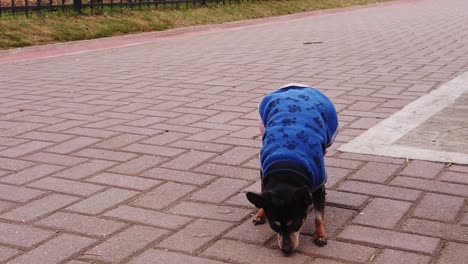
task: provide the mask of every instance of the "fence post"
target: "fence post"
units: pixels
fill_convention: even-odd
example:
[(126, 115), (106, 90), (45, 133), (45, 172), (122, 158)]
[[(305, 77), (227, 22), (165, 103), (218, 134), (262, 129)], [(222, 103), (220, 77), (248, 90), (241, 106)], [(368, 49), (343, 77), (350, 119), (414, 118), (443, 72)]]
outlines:
[(73, 6), (75, 11), (79, 13), (82, 13), (82, 0), (73, 0)]

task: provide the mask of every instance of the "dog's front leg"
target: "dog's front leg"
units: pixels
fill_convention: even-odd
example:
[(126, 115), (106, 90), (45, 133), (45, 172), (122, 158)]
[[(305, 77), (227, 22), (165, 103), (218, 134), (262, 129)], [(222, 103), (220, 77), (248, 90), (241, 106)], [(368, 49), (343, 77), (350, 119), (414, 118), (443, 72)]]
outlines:
[(314, 208), (315, 214), (315, 231), (314, 242), (317, 246), (322, 247), (326, 245), (327, 243), (326, 233), (325, 228), (325, 218), (324, 214), (325, 204), (325, 197), (326, 195), (325, 186), (323, 186), (320, 188), (312, 194)]
[(257, 210), (257, 212), (253, 218), (252, 222), (253, 220), (254, 225), (260, 225), (265, 223), (266, 222), (266, 218), (265, 213), (262, 207)]

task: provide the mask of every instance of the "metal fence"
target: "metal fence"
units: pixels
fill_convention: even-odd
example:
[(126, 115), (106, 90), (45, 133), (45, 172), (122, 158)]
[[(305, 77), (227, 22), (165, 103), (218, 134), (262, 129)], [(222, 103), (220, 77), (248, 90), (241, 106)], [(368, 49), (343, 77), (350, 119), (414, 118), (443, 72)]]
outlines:
[(176, 7), (181, 4), (190, 5), (205, 5), (212, 2), (222, 3), (231, 2), (231, 0), (0, 0), (0, 15), (7, 13), (15, 14), (16, 13), (27, 13), (41, 11), (74, 10), (78, 12), (88, 9), (92, 12), (94, 11), (103, 10), (106, 8), (124, 7), (131, 8), (137, 8), (141, 9), (147, 7), (154, 7), (154, 8), (170, 6)]

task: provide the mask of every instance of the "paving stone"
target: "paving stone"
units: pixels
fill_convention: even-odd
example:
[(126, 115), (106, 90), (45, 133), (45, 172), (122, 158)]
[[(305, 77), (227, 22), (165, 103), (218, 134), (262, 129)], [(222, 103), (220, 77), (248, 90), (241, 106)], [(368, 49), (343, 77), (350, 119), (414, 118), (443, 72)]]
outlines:
[(260, 264), (269, 263), (273, 264), (278, 263), (292, 262), (297, 263), (305, 263), (309, 258), (299, 253), (289, 256), (284, 256), (280, 250), (271, 249), (261, 246), (251, 244), (247, 244), (237, 241), (223, 239), (216, 242), (200, 255), (202, 256), (215, 257), (227, 261), (232, 261), (244, 263)]
[(16, 205), (13, 203), (4, 201), (0, 201), (0, 213), (3, 212), (4, 212), (14, 207)]
[(249, 182), (241, 180), (224, 178), (220, 178), (202, 189), (192, 194), (190, 197), (195, 200), (210, 202), (214, 203), (218, 203), (224, 200), (247, 185), (249, 184)]
[(245, 193), (238, 193), (238, 194), (232, 197), (226, 201), (224, 203), (227, 205), (232, 205), (246, 207), (252, 207), (253, 209), (253, 205), (247, 200)]
[(228, 131), (220, 130), (216, 130), (210, 129), (196, 134), (187, 138), (186, 139), (186, 140), (199, 141), (210, 141), (212, 140), (226, 135), (230, 133)]
[[(341, 153), (339, 157), (343, 159), (358, 160), (358, 161), (373, 162), (383, 163), (392, 164), (405, 164), (407, 160), (400, 158), (396, 158), (380, 156), (369, 155), (353, 153)], [(334, 143), (333, 146), (335, 145)]]
[(191, 256), (177, 253), (169, 252), (163, 250), (153, 249), (149, 249), (133, 259), (128, 264), (142, 264), (151, 263), (157, 259), (159, 264), (181, 264), (185, 263), (198, 264), (220, 264), (225, 262), (214, 261), (214, 260), (198, 257)]
[(225, 164), (230, 165), (239, 165), (245, 161), (249, 160), (250, 158), (254, 156), (258, 156), (259, 150), (260, 149), (255, 148), (239, 147), (235, 147), (212, 160), (212, 162)]
[(110, 149), (115, 150), (141, 140), (145, 138), (145, 136), (130, 134), (122, 134), (112, 138), (102, 141), (96, 144), (95, 146), (99, 148)]
[(124, 220), (129, 221), (170, 229), (176, 229), (189, 222), (192, 218), (187, 217), (157, 212), (155, 211), (137, 208), (124, 205), (103, 214), (106, 216), (118, 218)]
[(76, 260), (72, 260), (65, 263), (68, 264), (93, 264), (92, 261), (82, 261)]
[(125, 133), (131, 133), (146, 136), (151, 136), (156, 135), (162, 132), (161, 130), (154, 129), (150, 128), (138, 127), (134, 126), (116, 125), (118, 126), (113, 126), (106, 129), (110, 130)]
[(433, 220), (445, 222), (453, 222), (457, 216), (459, 212), (463, 207), (464, 203), (464, 199), (458, 197), (443, 195), (438, 194), (428, 193), (423, 198), (413, 212), (413, 215), (417, 217)]
[(74, 166), (60, 172), (54, 174), (53, 176), (56, 177), (71, 179), (77, 180), (82, 179), (102, 171), (115, 165), (117, 163), (110, 161), (100, 160), (96, 160), (92, 159), (81, 164)]
[(134, 159), (126, 162), (119, 165), (108, 170), (109, 171), (122, 174), (130, 174), (137, 175), (141, 172), (156, 166), (156, 165), (167, 160), (166, 158), (155, 156), (150, 156), (144, 155)]
[(382, 253), (373, 261), (373, 263), (380, 264), (406, 263), (422, 264), (426, 264), (430, 263), (430, 257), (423, 255), (401, 251), (389, 249), (384, 249)]
[(184, 202), (172, 207), (169, 211), (174, 214), (177, 214), (195, 217), (200, 217), (219, 220), (230, 221), (238, 221), (242, 219), (249, 214), (251, 210), (242, 209), (233, 207), (223, 206), (219, 206), (207, 204), (203, 204), (191, 202)]
[(224, 237), (227, 238), (245, 241), (246, 242), (258, 244), (264, 244), (273, 237), (277, 237), (273, 230), (269, 227), (268, 223), (261, 225), (254, 225), (251, 218), (249, 218), (240, 225), (227, 233)]
[(0, 223), (0, 242), (6, 244), (13, 245), (21, 247), (31, 247), (45, 240), (54, 235), (54, 232), (47, 230), (42, 229), (28, 226), (6, 223)]
[(215, 177), (204, 174), (184, 171), (174, 170), (162, 168), (155, 168), (150, 170), (143, 173), (142, 176), (163, 180), (175, 181), (176, 182), (187, 183), (197, 185), (202, 185), (212, 180)]
[(232, 223), (210, 220), (203, 219), (199, 219), (182, 229), (176, 233), (170, 236), (157, 245), (160, 247), (189, 252), (187, 253), (192, 253), (196, 252), (205, 245), (209, 242), (232, 226)]
[(105, 184), (106, 185), (126, 188), (138, 190), (146, 190), (151, 188), (161, 183), (160, 181), (156, 180), (148, 179), (140, 177), (123, 175), (119, 174), (109, 173), (102, 173), (88, 179), (87, 181), (95, 183)]
[(332, 167), (328, 167), (326, 170), (327, 174), (327, 178), (326, 187), (329, 188), (333, 188), (336, 184), (347, 176), (351, 171), (351, 170), (339, 168)]
[(352, 244), (334, 240), (328, 240), (328, 244), (324, 247), (317, 247), (313, 242), (313, 238), (309, 236), (301, 236), (299, 246), (297, 250), (304, 254), (321, 257), (329, 257), (346, 261), (351, 261), (359, 263), (366, 263), (376, 252), (375, 248), (359, 245)]
[(345, 228), (339, 235), (340, 238), (352, 241), (361, 242), (387, 247), (405, 250), (410, 250), (430, 254), (434, 254), (438, 247), (440, 242), (440, 239), (429, 237), (396, 232), (394, 231), (351, 225)]
[[(255, 138), (260, 136), (260, 132), (258, 128), (256, 127), (247, 127), (245, 128), (229, 135), (231, 137), (235, 137), (251, 139)], [(231, 124), (235, 124), (233, 123), (231, 122)], [(255, 121), (254, 123), (256, 123)]]
[(450, 195), (458, 195), (468, 197), (468, 186), (464, 185), (448, 183), (415, 178), (399, 176), (394, 179), (391, 183), (393, 185), (399, 186), (407, 188), (412, 188), (426, 191), (442, 193)]
[(160, 124), (156, 124), (152, 126), (150, 126), (163, 131), (171, 131), (184, 133), (193, 134), (199, 133), (200, 132), (205, 130), (201, 128), (175, 125), (171, 124), (166, 124), (162, 123)]
[(58, 132), (71, 128), (82, 125), (86, 124), (88, 122), (83, 121), (73, 120), (68, 120), (70, 121), (65, 121), (54, 125), (45, 127), (40, 129), (40, 130), (48, 132)]
[(455, 164), (450, 166), (449, 165), (448, 170), (453, 171), (465, 173), (468, 173), (468, 166), (464, 165), (457, 165)]
[(369, 197), (365, 195), (356, 194), (336, 191), (331, 190), (327, 190), (326, 200), (326, 204), (328, 205), (352, 209), (360, 209), (366, 204)]
[(413, 190), (383, 185), (353, 181), (348, 181), (339, 186), (338, 190), (358, 193), (370, 195), (387, 198), (397, 199), (411, 201), (415, 201), (421, 194), (421, 192)]
[(314, 264), (342, 264), (343, 262), (336, 261), (327, 259), (315, 258), (314, 259), (311, 263)]
[(461, 221), (462, 225), (468, 226), (468, 213), (467, 211), (464, 215), (463, 219)]
[(133, 205), (159, 210), (173, 203), (179, 199), (185, 196), (189, 193), (193, 191), (195, 187), (188, 185), (179, 184), (179, 183), (168, 182), (141, 196), (130, 203)]
[(329, 157), (328, 156), (325, 160), (325, 163), (327, 167), (335, 167), (349, 169), (353, 170), (356, 169), (362, 165), (362, 162), (358, 161), (345, 159), (341, 159)]
[[(345, 224), (349, 223), (352, 218), (356, 215), (356, 212), (352, 210), (328, 206), (325, 211), (326, 231), (329, 238), (335, 236), (342, 228)], [(313, 213), (310, 213), (305, 222), (301, 232), (306, 235), (313, 236), (315, 232), (315, 218)]]
[(355, 179), (373, 182), (382, 183), (386, 182), (395, 172), (395, 171), (399, 169), (398, 165), (379, 163), (373, 162), (369, 162), (363, 167), (353, 175), (350, 178)]
[(0, 246), (0, 261), (3, 262), (17, 254), (21, 252), (20, 251), (16, 249)]
[(150, 155), (162, 156), (169, 157), (173, 157), (185, 152), (185, 151), (186, 150), (169, 147), (157, 146), (153, 145), (137, 144), (133, 144), (123, 148), (123, 150), (131, 152), (140, 153)]
[(99, 218), (91, 216), (85, 216), (77, 214), (59, 212), (40, 220), (42, 221), (37, 222), (37, 225), (42, 226), (63, 230), (70, 231), (91, 236), (102, 236), (104, 237), (109, 235), (126, 226), (124, 223)]
[(189, 135), (189, 134), (174, 132), (167, 132), (162, 134), (154, 136), (146, 140), (142, 141), (142, 143), (146, 144), (165, 145), (185, 137)]
[(103, 186), (87, 183), (51, 177), (47, 177), (36, 181), (28, 185), (28, 186), (37, 188), (42, 189), (49, 190), (71, 194), (76, 195), (86, 196), (94, 193), (105, 188)]
[(19, 185), (27, 183), (32, 181), (49, 175), (60, 170), (61, 170), (65, 167), (52, 165), (42, 164), (43, 165), (38, 165), (21, 171), (16, 173), (14, 173), (0, 179), (1, 182)]
[(6, 157), (13, 158), (19, 157), (45, 148), (52, 145), (54, 143), (39, 141), (31, 141), (21, 145), (1, 151), (0, 152), (0, 156)]
[(402, 225), (401, 230), (412, 233), (442, 238), (443, 239), (459, 241), (466, 243), (468, 240), (468, 227), (464, 226), (460, 226), (455, 224), (448, 224), (439, 222), (420, 219), (409, 219)]
[(184, 170), (188, 170), (216, 156), (216, 154), (207, 152), (195, 151), (190, 151), (162, 165), (162, 167), (165, 167), (175, 169)]
[(95, 215), (101, 213), (106, 210), (119, 204), (139, 194), (138, 192), (114, 188), (112, 188), (104, 191), (72, 205), (65, 209), (69, 210), (82, 213)]
[(222, 144), (204, 142), (200, 142), (183, 140), (180, 140), (170, 144), (171, 147), (182, 148), (193, 150), (197, 150), (201, 151), (212, 152), (220, 153), (225, 151), (231, 148), (231, 146)]
[(396, 226), (410, 208), (412, 204), (408, 202), (399, 201), (379, 198), (375, 198), (353, 219), (353, 223), (371, 226), (375, 227), (386, 228), (390, 229), (396, 227)]
[(444, 164), (424, 161), (417, 160), (413, 160), (400, 174), (416, 177), (431, 179), (435, 178), (439, 172), (444, 166)]
[(260, 175), (258, 170), (254, 170), (250, 169), (240, 168), (236, 166), (230, 166), (208, 163), (194, 169), (194, 171), (198, 172), (211, 174), (228, 177), (241, 179), (248, 180), (255, 180), (259, 179)]
[(27, 156), (22, 159), (24, 159), (37, 162), (64, 166), (74, 166), (84, 162), (88, 160), (85, 158), (74, 157), (66, 155), (56, 154), (43, 152), (39, 152), (34, 154)]
[[(120, 124), (127, 122), (127, 120), (123, 119), (115, 119), (109, 118), (111, 119), (107, 119), (100, 121), (92, 123), (89, 123), (85, 125), (83, 125), (83, 127), (99, 129), (106, 128)], [(67, 130), (64, 132), (68, 133), (72, 132), (73, 133), (77, 131), (75, 130)], [(109, 132), (112, 133), (107, 135), (117, 134), (114, 132)], [(90, 132), (88, 129), (88, 133)]]
[(74, 155), (84, 157), (97, 159), (101, 159), (114, 161), (123, 162), (127, 161), (136, 157), (137, 155), (130, 153), (118, 151), (114, 151), (99, 149), (89, 148), (87, 148), (75, 153), (74, 154)]
[[(28, 140), (18, 139), (19, 138), (3, 137), (4, 136), (0, 137), (0, 145), (5, 146), (11, 147), (14, 146), (22, 144), (28, 142)], [(46, 141), (48, 140), (43, 140)], [(19, 137), (21, 137), (20, 135)]]
[(130, 256), (135, 252), (143, 248), (167, 234), (167, 231), (150, 227), (142, 226), (132, 226), (102, 243), (84, 253), (83, 256), (101, 261), (105, 261), (113, 263), (119, 262)]
[(63, 234), (53, 239), (32, 250), (27, 253), (16, 258), (9, 262), (10, 264), (29, 263), (33, 264), (40, 263), (58, 263), (77, 253), (84, 248), (91, 245), (97, 241), (90, 238), (77, 236), (70, 234)]
[(17, 171), (20, 170), (24, 169), (33, 165), (34, 163), (31, 162), (14, 159), (6, 158), (1, 158), (0, 156), (0, 169)]
[(361, 129), (368, 129), (372, 127), (381, 121), (382, 121), (382, 119), (372, 118), (363, 117), (354, 122), (350, 125), (349, 126), (350, 128)]
[(448, 171), (448, 172), (443, 173), (440, 179), (442, 181), (464, 184), (468, 185), (468, 178), (467, 173), (460, 173)]
[(52, 194), (42, 198), (31, 202), (8, 212), (1, 215), (0, 214), (0, 218), (17, 221), (24, 222), (30, 221), (42, 216), (49, 214), (66, 206), (78, 200), (76, 197), (58, 194)]
[(442, 249), (440, 259), (435, 263), (439, 264), (460, 263), (464, 263), (468, 257), (468, 246), (467, 244), (463, 244), (451, 242), (447, 242), (447, 243)]
[(8, 185), (0, 184), (0, 199), (3, 199), (8, 201), (19, 202), (26, 202), (39, 196), (46, 193), (43, 191), (41, 191), (29, 188), (19, 187)]
[(75, 151), (91, 145), (101, 140), (99, 140), (99, 139), (87, 137), (77, 137), (70, 140), (54, 146), (50, 148), (47, 149), (48, 152), (58, 153), (59, 154), (68, 154)]

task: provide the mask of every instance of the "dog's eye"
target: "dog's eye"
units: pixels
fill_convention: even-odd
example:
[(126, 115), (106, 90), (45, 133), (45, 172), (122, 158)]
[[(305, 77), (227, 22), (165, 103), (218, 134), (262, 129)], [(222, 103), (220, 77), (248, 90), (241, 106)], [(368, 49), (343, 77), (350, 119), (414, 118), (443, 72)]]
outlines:
[(287, 223), (287, 226), (292, 226), (294, 222), (291, 220), (290, 219)]
[(282, 226), (280, 225), (282, 224), (278, 221), (274, 221), (274, 225), (278, 227)]

